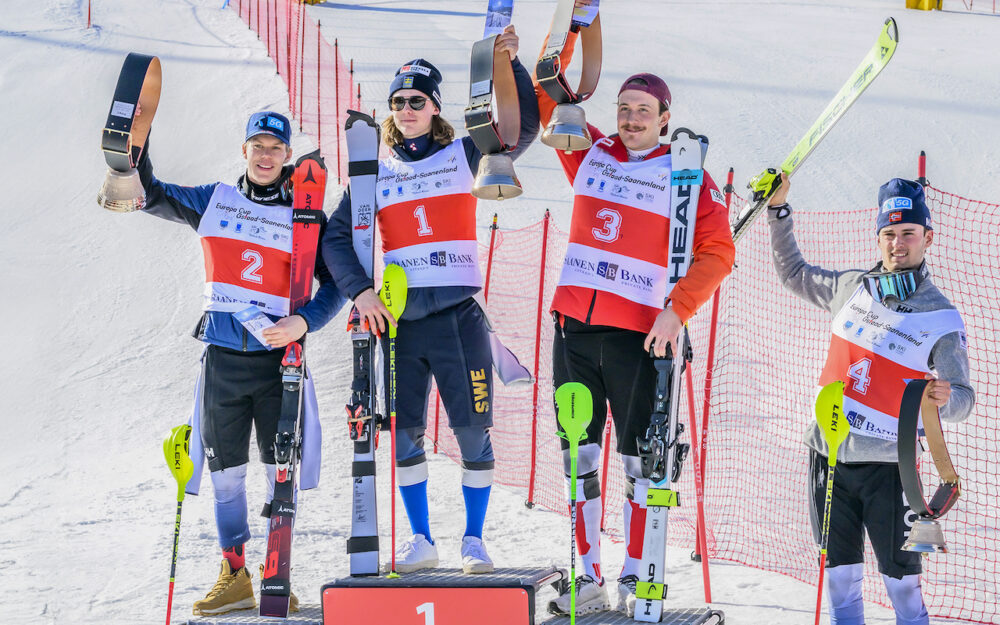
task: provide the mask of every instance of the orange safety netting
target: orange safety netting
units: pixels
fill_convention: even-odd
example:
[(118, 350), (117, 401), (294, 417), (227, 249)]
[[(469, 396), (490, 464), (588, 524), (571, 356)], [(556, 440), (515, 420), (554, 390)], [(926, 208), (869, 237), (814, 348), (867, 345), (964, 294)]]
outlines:
[[(737, 267), (721, 289), (706, 458), (707, 545), (710, 556), (782, 573), (815, 585), (817, 578), (817, 555), (807, 513), (807, 454), (801, 438), (809, 419), (816, 384), (829, 341), (830, 315), (800, 300), (778, 284), (771, 262), (767, 226), (758, 222), (739, 244)], [(1000, 477), (995, 459), (1000, 451), (1000, 426), (992, 419), (999, 402), (1000, 355), (994, 329), (1000, 316), (1000, 278), (985, 253), (987, 236), (1000, 230), (1000, 206), (963, 198), (928, 187), (927, 200), (935, 219), (937, 239), (928, 256), (935, 282), (962, 313), (967, 327), (973, 383), (978, 399), (974, 414), (964, 423), (945, 426), (955, 465), (962, 478), (962, 499), (942, 521), (950, 553), (925, 559), (924, 594), (931, 615), (997, 624), (999, 517), (994, 498)], [(524, 229), (497, 232), (490, 272), (488, 310), (500, 336), (532, 371), (537, 366), (538, 386), (495, 387), (493, 442), (497, 457), (496, 482), (520, 490), (535, 504), (566, 513), (561, 462), (552, 397), (551, 362), (552, 324), (548, 311), (566, 244), (566, 234), (542, 223)], [(847, 211), (804, 211), (796, 213), (796, 235), (808, 263), (840, 269), (874, 266), (877, 256), (873, 227), (874, 209)], [(670, 512), (670, 544), (694, 548), (696, 520), (692, 458), (688, 459), (679, 486), (683, 506)], [(711, 310), (708, 303), (690, 324), (694, 351), (695, 409), (700, 429)], [(624, 473), (613, 453), (606, 474), (604, 527), (609, 535), (621, 537)], [(443, 408), (432, 393), (429, 408), (429, 435), (442, 453), (459, 458)], [(889, 605), (869, 547), (865, 598)], [(932, 462), (922, 463), (928, 493), (937, 484)], [(680, 416), (691, 434), (686, 400)], [(485, 268), (490, 248), (482, 247), (482, 260)]]

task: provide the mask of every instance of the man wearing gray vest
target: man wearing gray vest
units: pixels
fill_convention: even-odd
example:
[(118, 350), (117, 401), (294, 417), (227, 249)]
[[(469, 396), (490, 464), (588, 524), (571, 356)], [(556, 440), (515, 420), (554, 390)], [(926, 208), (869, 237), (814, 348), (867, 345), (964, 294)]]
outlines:
[[(864, 625), (862, 586), (864, 570), (864, 533), (867, 529), (898, 625), (928, 625), (929, 617), (920, 592), (921, 554), (901, 550), (914, 516), (905, 498), (899, 476), (897, 461), (897, 422), (902, 394), (908, 379), (930, 379), (927, 390), (943, 421), (955, 423), (968, 418), (976, 398), (970, 385), (966, 335), (960, 314), (933, 282), (924, 257), (935, 236), (921, 184), (895, 177), (879, 188), (875, 234), (881, 259), (871, 270), (834, 271), (806, 264), (794, 238), (792, 212), (786, 200), (790, 183), (783, 174), (782, 185), (769, 203), (768, 215), (774, 264), (782, 284), (801, 298), (833, 314), (830, 345), (819, 385), (841, 380), (846, 383), (843, 408), (852, 429), (839, 451), (830, 517), (826, 579), (831, 625)], [(811, 517), (815, 536), (819, 537), (826, 490), (827, 445), (814, 417), (804, 438), (810, 450)]]

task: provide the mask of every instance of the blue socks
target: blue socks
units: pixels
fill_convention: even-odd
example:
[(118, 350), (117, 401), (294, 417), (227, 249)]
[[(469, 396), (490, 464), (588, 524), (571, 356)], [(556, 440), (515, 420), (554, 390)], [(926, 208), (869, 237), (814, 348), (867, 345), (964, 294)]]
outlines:
[[(399, 487), (408, 519), (413, 534), (422, 534), (433, 544), (429, 523), (429, 515), (427, 491), (427, 479), (415, 484)], [(490, 486), (478, 488), (463, 485), (462, 488), (466, 512), (466, 530), (464, 535), (482, 538), (482, 532), (491, 490)]]
[(411, 526), (412, 534), (423, 534), (430, 543), (434, 544), (430, 531), (429, 522), (429, 514), (427, 492), (427, 479), (411, 485), (399, 487), (408, 519)]
[(465, 502), (466, 516), (466, 527), (465, 536), (473, 536), (481, 539), (491, 488), (491, 486), (476, 488), (468, 486), (463, 484), (462, 489)]

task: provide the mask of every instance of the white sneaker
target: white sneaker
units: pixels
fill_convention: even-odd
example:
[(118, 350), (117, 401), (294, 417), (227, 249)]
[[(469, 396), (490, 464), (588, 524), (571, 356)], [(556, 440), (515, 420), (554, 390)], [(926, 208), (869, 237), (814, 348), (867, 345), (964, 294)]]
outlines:
[(618, 579), (618, 603), (615, 610), (625, 613), (629, 618), (634, 615), (636, 600), (636, 585), (639, 578), (635, 575), (628, 575)]
[[(578, 616), (589, 613), (610, 610), (611, 606), (606, 587), (602, 580), (599, 584), (590, 575), (581, 575), (576, 578), (576, 615)], [(571, 607), (571, 596), (567, 582), (561, 595), (554, 600), (549, 602), (548, 609), (550, 613), (564, 616), (569, 615)]]
[[(431, 544), (423, 534), (416, 534), (398, 548), (395, 555), (396, 571), (400, 573), (412, 573), (420, 570), (437, 567), (439, 562), (436, 545)], [(383, 573), (391, 572), (391, 562), (385, 562), (383, 566)]]
[(494, 571), (494, 565), (488, 554), (482, 541), (479, 537), (465, 536), (462, 542), (461, 552), (463, 571), (467, 574), (475, 574), (490, 573)]

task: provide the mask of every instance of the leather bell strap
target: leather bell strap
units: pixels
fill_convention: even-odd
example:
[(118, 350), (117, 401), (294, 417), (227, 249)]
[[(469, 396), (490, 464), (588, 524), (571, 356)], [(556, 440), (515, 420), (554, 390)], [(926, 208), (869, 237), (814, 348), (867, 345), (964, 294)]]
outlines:
[[(516, 147), (520, 131), (520, 110), (516, 84), (511, 61), (507, 51), (496, 49), (497, 34), (478, 41), (473, 45), (471, 57), (469, 106), (465, 109), (465, 126), (472, 140), (482, 154), (495, 154), (510, 151)], [(496, 96), (496, 112), (491, 103)]]
[[(960, 479), (955, 470), (945, 443), (937, 406), (925, 395), (929, 380), (919, 379), (910, 381), (907, 385), (901, 401), (898, 428), (898, 468), (904, 492), (913, 511), (924, 518), (936, 519), (944, 515), (960, 497)], [(942, 481), (928, 504), (924, 499), (922, 485), (917, 465), (917, 432), (921, 414), (925, 434), (934, 464)]]
[(596, 89), (600, 75), (602, 60), (602, 44), (600, 14), (596, 16), (590, 26), (579, 28), (582, 48), (582, 72), (578, 87), (574, 90), (569, 84), (565, 76), (560, 57), (567, 43), (573, 24), (574, 0), (559, 0), (552, 22), (547, 43), (536, 64), (536, 76), (538, 83), (557, 104), (576, 103), (586, 100)]
[[(135, 167), (145, 145), (158, 104), (161, 88), (161, 66), (158, 57), (131, 53), (126, 58), (120, 73), (105, 127), (102, 134), (102, 146), (107, 164), (114, 170), (126, 172)], [(142, 115), (136, 119), (137, 104), (141, 107)]]

